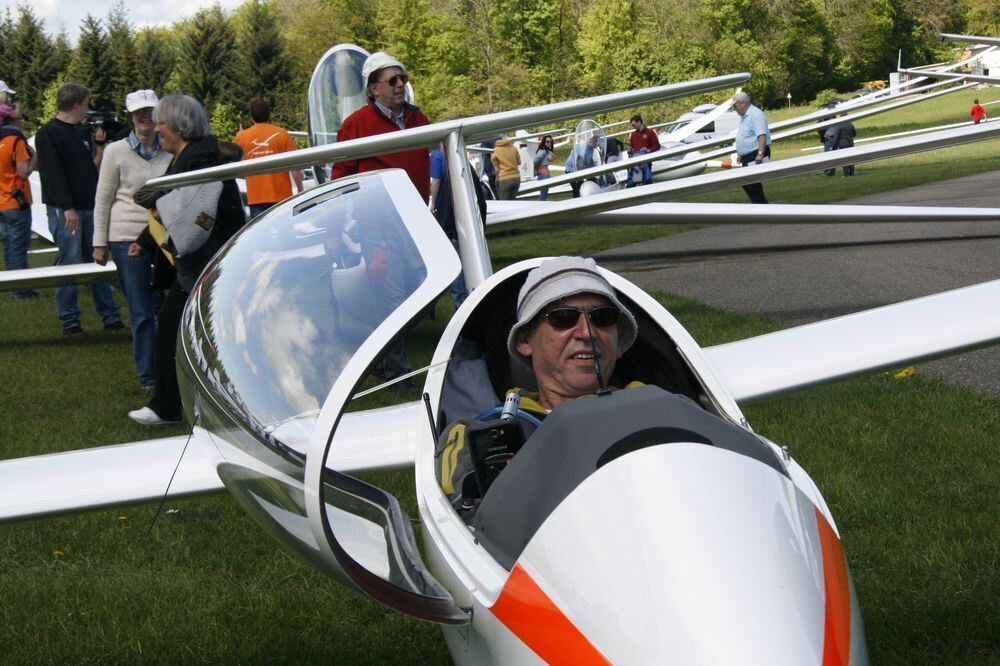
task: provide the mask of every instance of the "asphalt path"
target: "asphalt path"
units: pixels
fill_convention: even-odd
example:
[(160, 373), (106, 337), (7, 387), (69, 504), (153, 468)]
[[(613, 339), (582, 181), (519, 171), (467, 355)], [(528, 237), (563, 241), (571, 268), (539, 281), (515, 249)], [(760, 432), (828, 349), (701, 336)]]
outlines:
[[(679, 294), (726, 311), (776, 317), (795, 326), (1000, 278), (1000, 218), (997, 222), (782, 225), (721, 225), (643, 242), (598, 254), (598, 262), (643, 287)], [(853, 199), (843, 204), (1000, 207), (1000, 172), (991, 172)], [(917, 370), (993, 395), (1000, 395), (1000, 346), (919, 365)]]

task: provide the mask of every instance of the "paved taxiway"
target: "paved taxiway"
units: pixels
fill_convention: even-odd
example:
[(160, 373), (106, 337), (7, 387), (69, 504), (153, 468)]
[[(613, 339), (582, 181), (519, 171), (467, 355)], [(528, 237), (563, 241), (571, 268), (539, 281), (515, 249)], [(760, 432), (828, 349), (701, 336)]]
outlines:
[[(995, 223), (768, 225), (721, 225), (613, 249), (598, 256), (598, 261), (643, 287), (679, 294), (726, 311), (780, 318), (791, 325), (820, 320), (1000, 278), (1000, 219)], [(844, 204), (970, 206), (1000, 207), (1000, 172), (991, 172), (853, 199)], [(917, 369), (993, 395), (1000, 395), (1000, 346), (923, 364)], [(856, 178), (864, 178), (862, 165)]]

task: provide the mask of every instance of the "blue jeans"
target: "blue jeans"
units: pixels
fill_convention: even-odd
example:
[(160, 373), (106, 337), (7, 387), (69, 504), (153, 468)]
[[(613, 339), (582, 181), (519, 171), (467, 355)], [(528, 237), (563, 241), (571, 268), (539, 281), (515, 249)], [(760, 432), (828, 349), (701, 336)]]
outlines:
[(250, 215), (249, 219), (252, 220), (256, 218), (265, 212), (276, 204), (274, 203), (264, 203), (260, 204), (253, 204), (249, 205)]
[[(0, 210), (0, 235), (3, 239), (5, 270), (27, 269), (27, 253), (30, 247), (31, 219), (31, 208), (23, 209)], [(35, 294), (34, 290), (28, 290), (14, 291), (12, 296), (20, 298), (31, 296)]]
[[(47, 208), (49, 229), (58, 248), (58, 256), (55, 265), (68, 265), (92, 262), (94, 221), (92, 210), (77, 210), (80, 222), (76, 232), (69, 232), (65, 226), (65, 217), (62, 210), (50, 205)], [(80, 324), (80, 312), (77, 306), (77, 287), (74, 283), (57, 287), (56, 292), (56, 300), (57, 314), (64, 330)], [(110, 284), (93, 282), (90, 287), (96, 310), (106, 327), (120, 321), (119, 309), (113, 298)]]
[[(451, 285), (450, 292), (451, 299), (453, 304), (456, 309), (468, 298), (468, 291), (464, 276), (464, 271), (462, 271)], [(457, 253), (459, 251), (458, 240), (451, 240), (452, 244)]]
[[(540, 191), (539, 200), (543, 201), (547, 200), (548, 196), (549, 188), (542, 188)], [(537, 180), (541, 181), (550, 178), (550, 174), (538, 173)]]
[(128, 257), (129, 241), (109, 241), (108, 247), (113, 260), (117, 267), (117, 271), (128, 306), (132, 335), (132, 343), (135, 362), (140, 383), (145, 386), (155, 384), (154, 349), (157, 311), (163, 295), (154, 293), (150, 287), (151, 273), (151, 259), (148, 253), (138, 257)]

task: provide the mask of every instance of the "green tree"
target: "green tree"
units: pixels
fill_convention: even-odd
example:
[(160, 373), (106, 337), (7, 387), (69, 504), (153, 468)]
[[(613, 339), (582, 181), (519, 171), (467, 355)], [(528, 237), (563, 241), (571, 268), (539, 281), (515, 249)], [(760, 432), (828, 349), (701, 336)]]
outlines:
[(240, 128), (240, 112), (230, 104), (225, 102), (218, 102), (212, 111), (209, 119), (213, 135), (217, 137), (221, 140), (231, 139)]
[(8, 6), (4, 11), (3, 17), (0, 20), (0, 62), (8, 63), (13, 54), (11, 47), (11, 40), (14, 30), (13, 20)]
[(184, 22), (179, 42), (176, 66), (177, 81), (181, 91), (191, 95), (200, 101), (210, 115), (217, 103), (225, 103), (239, 107), (242, 96), (238, 90), (238, 82), (236, 38), (228, 17), (224, 13), (218, 5), (198, 11), (192, 18)]
[(53, 65), (53, 44), (43, 27), (31, 8), (25, 5), (19, 5), (17, 11), (18, 17), (11, 34), (5, 74), (10, 78), (5, 79), (17, 92), (17, 98), (25, 115), (29, 120), (26, 124), (29, 131), (34, 129), (38, 123), (46, 121), (47, 117), (40, 117), (42, 110), (42, 100), (45, 89), (51, 84), (57, 73)]
[(790, 92), (794, 100), (811, 100), (820, 89), (839, 83), (836, 69), (840, 56), (832, 28), (825, 14), (815, 0), (778, 0), (772, 7), (774, 22), (771, 26), (771, 31), (763, 47), (767, 59), (775, 65), (772, 97), (766, 101), (773, 104)]
[(122, 0), (117, 0), (109, 12), (107, 19), (108, 53), (109, 59), (110, 96), (117, 110), (123, 108), (125, 96), (130, 92), (137, 89), (138, 64), (134, 30), (129, 20), (127, 10)]
[(53, 70), (56, 74), (56, 78), (64, 77), (72, 61), (73, 55), (73, 49), (64, 29), (57, 36), (53, 43), (51, 59), (51, 63)]
[(109, 57), (109, 50), (108, 38), (100, 20), (88, 14), (82, 24), (76, 48), (68, 72), (70, 79), (87, 87), (91, 90), (90, 108), (106, 111), (117, 109), (120, 104), (115, 104), (112, 94), (112, 73), (108, 63)]
[(987, 36), (1000, 36), (1000, 4), (995, 0), (965, 0), (965, 15), (966, 29), (972, 34)]
[(165, 94), (168, 90), (167, 85), (173, 71), (176, 58), (171, 35), (167, 29), (161, 28), (143, 28), (137, 32), (135, 39), (136, 62), (135, 85), (136, 89), (152, 89), (159, 95)]
[(240, 25), (238, 45), (242, 56), (241, 79), (245, 101), (258, 96), (273, 105), (276, 93), (284, 88), (291, 78), (290, 65), (285, 55), (282, 39), (277, 26), (277, 11), (273, 4), (260, 0), (248, 0), (240, 9), (238, 15)]

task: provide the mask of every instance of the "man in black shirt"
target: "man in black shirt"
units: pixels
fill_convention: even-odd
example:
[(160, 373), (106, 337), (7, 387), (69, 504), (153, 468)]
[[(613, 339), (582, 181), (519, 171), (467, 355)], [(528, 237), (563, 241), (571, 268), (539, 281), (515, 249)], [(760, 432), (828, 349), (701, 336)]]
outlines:
[[(94, 224), (93, 212), (98, 174), (93, 137), (83, 123), (88, 110), (90, 93), (86, 87), (73, 83), (64, 83), (57, 91), (57, 114), (38, 130), (35, 140), (42, 191), (42, 200), (47, 206), (49, 228), (58, 249), (57, 266), (92, 261)], [(74, 336), (83, 334), (77, 302), (77, 286), (65, 285), (56, 289), (57, 314), (64, 334)], [(90, 287), (97, 312), (101, 318), (106, 330), (119, 330), (124, 328), (109, 285), (105, 283), (92, 283)]]

